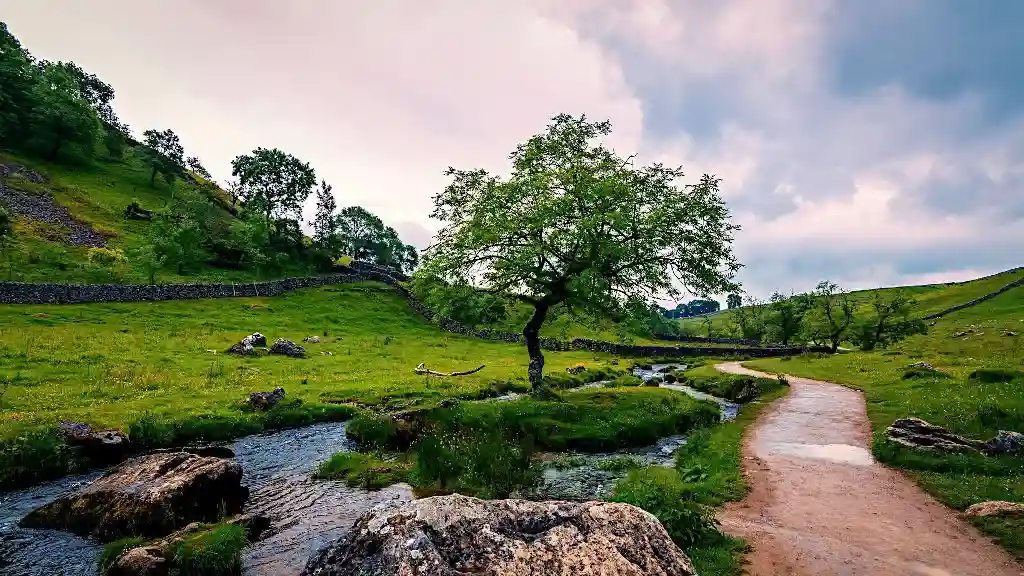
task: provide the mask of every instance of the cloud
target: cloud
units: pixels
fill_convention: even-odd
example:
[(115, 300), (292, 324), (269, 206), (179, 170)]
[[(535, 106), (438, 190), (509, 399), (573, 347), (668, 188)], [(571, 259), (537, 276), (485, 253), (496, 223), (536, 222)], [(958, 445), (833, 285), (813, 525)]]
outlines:
[(73, 59), (115, 85), (117, 110), (136, 129), (171, 127), (181, 133), (188, 153), (200, 156), (218, 178), (226, 178), (231, 158), (258, 146), (278, 146), (308, 161), (334, 186), (340, 205), (363, 204), (422, 249), (439, 224), (428, 219), (432, 198), (447, 182), (440, 173), (447, 165), (505, 171), (511, 149), (561, 111), (612, 119), (615, 129), (611, 143), (623, 153), (684, 166), (690, 176), (716, 172), (736, 221), (744, 227), (735, 240), (746, 288), (756, 295), (807, 289), (827, 277), (854, 288), (949, 279), (1017, 266), (1024, 249), (1024, 100), (1024, 41), (1015, 26), (1024, 7), (1016, 2), (781, 0), (625, 0), (372, 2), (178, 1), (79, 3), (37, 0), (5, 5), (5, 19), (30, 50), (49, 59)]

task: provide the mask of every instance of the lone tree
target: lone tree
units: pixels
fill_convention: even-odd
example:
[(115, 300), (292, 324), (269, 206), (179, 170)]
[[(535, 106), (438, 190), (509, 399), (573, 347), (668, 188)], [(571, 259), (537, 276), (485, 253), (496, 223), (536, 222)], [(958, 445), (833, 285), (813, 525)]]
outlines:
[(313, 191), (316, 181), (315, 171), (308, 164), (278, 149), (257, 148), (252, 154), (237, 156), (232, 163), (232, 176), (237, 178), (241, 194), (247, 210), (262, 213), (267, 223), (277, 219), (296, 218), (301, 214), (303, 204)]
[(184, 164), (183, 154), (184, 150), (177, 135), (170, 128), (162, 131), (151, 129), (144, 132), (145, 148), (143, 148), (143, 159), (151, 167), (151, 178), (150, 185), (154, 186), (157, 173), (162, 174), (170, 185), (183, 168)]
[(533, 307), (533, 312), (523, 331), (529, 355), (529, 377), (534, 391), (541, 389), (544, 362), (538, 334), (550, 309), (558, 304), (600, 312), (619, 311), (632, 299), (649, 300), (661, 292), (679, 298), (680, 288), (702, 295), (737, 290), (732, 278), (739, 266), (731, 250), (732, 233), (739, 228), (729, 223), (729, 213), (718, 192), (719, 179), (705, 174), (696, 184), (678, 185), (683, 170), (658, 164), (639, 167), (602, 145), (598, 139), (611, 133), (611, 124), (563, 114), (553, 118), (546, 131), (519, 145), (511, 155), (512, 171), (507, 179), (479, 170), (445, 170), (452, 182), (434, 198), (433, 217), (445, 223), (424, 258), (426, 271), (453, 282), (478, 285), (493, 293), (508, 293)]
[(727, 296), (727, 305), (729, 309), (741, 308), (742, 304), (742, 298), (740, 294), (736, 293), (732, 293)]

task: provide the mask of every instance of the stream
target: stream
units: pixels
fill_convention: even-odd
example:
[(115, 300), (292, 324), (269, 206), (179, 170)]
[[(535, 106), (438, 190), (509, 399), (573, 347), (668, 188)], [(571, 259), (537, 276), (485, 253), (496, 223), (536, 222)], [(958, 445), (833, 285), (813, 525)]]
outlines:
[[(298, 574), (315, 550), (339, 537), (366, 511), (384, 500), (412, 498), (408, 486), (400, 485), (372, 492), (347, 487), (343, 482), (310, 479), (314, 466), (340, 450), (355, 449), (345, 435), (346, 423), (324, 423), (246, 437), (230, 445), (244, 471), (243, 482), (252, 490), (244, 512), (264, 515), (272, 519), (271, 535), (246, 548), (243, 559), (244, 574), (253, 576)], [(71, 476), (23, 490), (0, 495), (0, 575), (9, 576), (97, 576), (96, 562), (102, 547), (93, 541), (63, 531), (22, 529), (16, 523), (29, 512), (101, 476), (105, 471), (96, 471), (85, 475)]]
[[(390, 500), (405, 500), (413, 498), (410, 488), (402, 483), (376, 492), (350, 488), (340, 481), (313, 480), (310, 475), (316, 464), (343, 450), (356, 450), (356, 445), (345, 437), (346, 423), (325, 423), (244, 437), (229, 445), (243, 469), (243, 483), (251, 488), (245, 512), (270, 517), (272, 524), (270, 535), (246, 548), (243, 558), (243, 573), (247, 576), (281, 576), (298, 574), (315, 551), (344, 534), (361, 515), (379, 503)], [(0, 574), (7, 576), (97, 576), (97, 560), (103, 547), (91, 540), (62, 531), (25, 529), (16, 525), (27, 513), (102, 476), (104, 469), (85, 474), (69, 476), (22, 490), (0, 494)], [(675, 451), (686, 442), (685, 436), (669, 436), (650, 446), (603, 454), (561, 454), (562, 467), (546, 466), (540, 486), (527, 496), (534, 498), (579, 500), (609, 497), (616, 480), (626, 475), (629, 470), (603, 470), (599, 463), (612, 458), (632, 457), (640, 465), (672, 465)], [(660, 386), (720, 403), (723, 420), (735, 418), (738, 406), (679, 384), (664, 384)], [(633, 371), (647, 381), (665, 367), (686, 369), (683, 365), (653, 365), (651, 370)], [(490, 401), (514, 399), (513, 395)]]

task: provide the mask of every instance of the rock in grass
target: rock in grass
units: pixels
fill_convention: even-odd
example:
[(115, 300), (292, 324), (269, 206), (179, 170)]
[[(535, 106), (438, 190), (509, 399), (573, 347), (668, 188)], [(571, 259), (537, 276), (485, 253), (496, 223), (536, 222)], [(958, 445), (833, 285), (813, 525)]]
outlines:
[(952, 433), (941, 427), (929, 423), (919, 418), (911, 417), (896, 420), (886, 431), (888, 440), (911, 448), (945, 452), (980, 451), (986, 443), (980, 441), (966, 438)]
[(1012, 516), (1019, 517), (1024, 516), (1024, 503), (1011, 502), (1005, 501), (987, 501), (972, 505), (966, 509), (965, 514), (968, 517)]
[(289, 340), (283, 339), (277, 339), (270, 349), (270, 353), (275, 354), (284, 355), (292, 357), (305, 357), (305, 349), (302, 347)]
[(593, 576), (609, 574), (626, 575), (694, 576), (695, 571), (688, 557), (677, 547), (659, 521), (649, 513), (628, 504), (594, 501), (581, 503), (560, 501), (482, 500), (456, 494), (426, 498), (402, 504), (377, 508), (360, 517), (349, 534), (315, 554), (302, 573), (311, 576), (415, 574), (419, 576), (449, 576), (455, 574), (486, 574), (492, 576), (562, 575)]
[(87, 486), (33, 511), (20, 522), (23, 527), (60, 529), (106, 541), (132, 536), (158, 537), (166, 535), (193, 522), (214, 522), (223, 515), (239, 513), (248, 496), (248, 489), (241, 485), (242, 469), (235, 461), (180, 452), (143, 456), (130, 460)]
[(285, 397), (285, 392), (283, 388), (279, 387), (271, 392), (254, 392), (250, 394), (249, 403), (255, 408), (263, 410), (271, 408), (281, 401)]
[(130, 444), (129, 439), (117, 430), (94, 431), (90, 425), (86, 423), (69, 421), (60, 421), (59, 427), (69, 445), (80, 447), (88, 459), (97, 464), (110, 464), (122, 461), (126, 457)]
[(1024, 454), (1024, 434), (1013, 431), (1006, 431), (1000, 430), (996, 436), (990, 440), (981, 448), (984, 453), (991, 455), (1017, 455)]
[(303, 339), (304, 343), (320, 343), (321, 341), (320, 337), (313, 335), (315, 336), (310, 336)]
[(232, 353), (242, 355), (256, 355), (255, 347), (265, 347), (267, 343), (266, 337), (260, 333), (256, 332), (243, 338), (240, 342), (233, 345), (228, 349), (228, 353)]
[[(211, 528), (198, 523), (192, 523), (162, 539), (129, 549), (122, 553), (105, 572), (106, 576), (161, 576), (170, 574), (174, 559), (173, 554), (175, 545), (190, 536)], [(253, 515), (240, 515), (218, 524), (214, 529), (230, 525), (240, 525), (245, 532), (247, 542), (256, 542), (262, 533), (270, 527), (270, 521), (265, 517)]]
[(919, 362), (915, 362), (909, 365), (908, 364), (908, 368), (914, 368), (928, 370), (935, 370), (933, 366), (929, 362), (920, 361)]

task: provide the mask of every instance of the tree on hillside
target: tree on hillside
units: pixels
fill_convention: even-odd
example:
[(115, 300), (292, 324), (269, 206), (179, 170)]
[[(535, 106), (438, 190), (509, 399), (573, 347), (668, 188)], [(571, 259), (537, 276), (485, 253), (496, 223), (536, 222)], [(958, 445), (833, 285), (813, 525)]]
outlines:
[(6, 24), (0, 21), (0, 145), (13, 146), (24, 141), (28, 133), (28, 116), (36, 102), (35, 88), (38, 80), (38, 70), (33, 64), (33, 58), (21, 45), (19, 41), (9, 32)]
[(33, 90), (34, 105), (28, 115), (28, 122), (31, 137), (47, 160), (53, 161), (68, 144), (81, 148), (81, 156), (90, 157), (100, 129), (99, 120), (94, 109), (81, 95), (76, 81), (58, 65), (44, 63), (40, 68), (38, 79)]
[(257, 148), (252, 154), (237, 156), (232, 163), (232, 176), (238, 178), (241, 196), (248, 210), (263, 214), (267, 222), (283, 218), (298, 218), (301, 213), (302, 205), (312, 192), (316, 182), (315, 172), (308, 164), (278, 149)]
[(803, 318), (806, 311), (813, 306), (814, 302), (811, 298), (804, 294), (787, 297), (776, 291), (770, 296), (766, 320), (766, 336), (772, 341), (785, 345), (789, 345), (801, 333)]
[(734, 307), (731, 318), (733, 324), (740, 337), (760, 342), (764, 337), (767, 331), (767, 322), (768, 306), (762, 301), (753, 297), (748, 297), (746, 305)]
[(143, 160), (151, 167), (151, 186), (155, 185), (155, 178), (158, 173), (164, 176), (168, 183), (172, 184), (175, 177), (182, 171), (184, 164), (183, 156), (184, 150), (177, 134), (170, 129), (159, 131), (151, 128), (143, 133), (144, 137)]
[(316, 212), (313, 220), (309, 223), (313, 230), (313, 239), (314, 243), (324, 249), (330, 249), (332, 243), (336, 242), (339, 225), (336, 213), (337, 209), (336, 200), (332, 192), (333, 187), (322, 180), (320, 186), (316, 191)]
[(611, 124), (563, 115), (556, 116), (546, 130), (518, 146), (512, 154), (512, 174), (507, 180), (480, 170), (446, 170), (453, 181), (435, 197), (432, 216), (446, 224), (428, 251), (425, 266), (430, 273), (464, 284), (476, 282), (491, 291), (510, 294), (533, 307), (533, 312), (523, 331), (530, 359), (528, 376), (535, 391), (542, 389), (544, 360), (538, 335), (551, 308), (559, 304), (599, 311), (620, 310), (634, 297), (648, 301), (663, 292), (678, 297), (677, 282), (697, 295), (735, 290), (731, 279), (739, 266), (731, 251), (732, 233), (737, 227), (729, 223), (729, 213), (720, 196), (717, 178), (706, 175), (695, 184), (679, 186), (682, 170), (657, 164), (638, 167), (598, 142), (611, 132)]
[(54, 62), (42, 61), (38, 64), (41, 70), (51, 66), (59, 70), (74, 81), (82, 98), (95, 110), (99, 118), (106, 123), (116, 127), (119, 123), (118, 119), (112, 108), (112, 103), (115, 93), (113, 88), (93, 74), (87, 72), (73, 62)]
[(188, 169), (208, 180), (212, 179), (212, 177), (208, 171), (201, 162), (198, 157), (193, 156), (187, 158), (185, 164)]
[(732, 293), (727, 296), (727, 307), (730, 309), (738, 308), (742, 306), (742, 297), (736, 293)]
[(842, 341), (846, 337), (854, 319), (855, 311), (855, 305), (847, 293), (836, 284), (826, 280), (819, 283), (811, 295), (814, 300), (814, 306), (804, 315), (804, 329), (810, 340), (820, 343), (827, 343), (832, 352), (836, 352)]
[(711, 299), (695, 299), (686, 306), (687, 311), (690, 316), (700, 315), (713, 313), (720, 311), (720, 304), (718, 301)]
[(409, 274), (418, 264), (418, 253), (414, 247), (403, 243), (394, 229), (385, 225), (379, 217), (358, 206), (351, 206), (341, 210), (337, 218), (338, 233), (343, 251), (354, 259), (396, 268)]
[(879, 290), (872, 293), (870, 309), (857, 323), (850, 339), (863, 350), (871, 350), (877, 347), (886, 347), (911, 335), (926, 332), (925, 322), (912, 316), (915, 301), (910, 294), (902, 290), (883, 291)]

